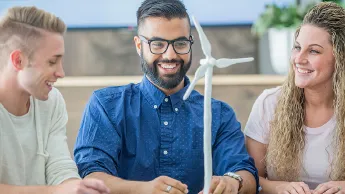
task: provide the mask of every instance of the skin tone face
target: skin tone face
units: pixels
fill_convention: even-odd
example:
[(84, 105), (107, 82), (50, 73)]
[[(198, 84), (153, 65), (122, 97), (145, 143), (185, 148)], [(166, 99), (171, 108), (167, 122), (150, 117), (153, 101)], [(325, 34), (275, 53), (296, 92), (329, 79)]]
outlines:
[(332, 78), (335, 66), (335, 59), (333, 53), (333, 49), (332, 45), (330, 41), (330, 35), (325, 29), (310, 25), (305, 25), (301, 27), (301, 28), (298, 36), (295, 43), (291, 56), (291, 60), (295, 74), (295, 83), (297, 87), (308, 89), (332, 88)]
[[(177, 54), (174, 50), (171, 43), (165, 53), (161, 54), (151, 54), (149, 44), (143, 41), (137, 36), (134, 39), (137, 51), (141, 58), (141, 62), (143, 69), (149, 80), (168, 95), (174, 93), (183, 88), (183, 79), (191, 64), (191, 51), (187, 54)], [(164, 40), (190, 40), (190, 27), (187, 18), (174, 18), (170, 20), (158, 17), (147, 17), (139, 30), (139, 35), (149, 40), (159, 39)]]
[(36, 98), (40, 100), (47, 100), (49, 92), (52, 90), (52, 86), (59, 78), (63, 78), (65, 74), (63, 69), (62, 62), (62, 58), (64, 54), (64, 43), (63, 36), (59, 34), (55, 33), (44, 32), (44, 36), (41, 38), (36, 50), (34, 52), (33, 56), (30, 61), (26, 56), (21, 55), (21, 65), (17, 68), (18, 72), (18, 82), (20, 87), (26, 92)]

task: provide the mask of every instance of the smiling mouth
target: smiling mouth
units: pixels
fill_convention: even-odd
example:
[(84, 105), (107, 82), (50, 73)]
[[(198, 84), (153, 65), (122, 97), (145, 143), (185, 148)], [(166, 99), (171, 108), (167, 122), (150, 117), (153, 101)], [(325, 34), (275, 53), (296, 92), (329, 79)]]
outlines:
[(174, 63), (166, 63), (162, 64), (158, 64), (159, 68), (160, 66), (161, 71), (165, 72), (163, 73), (172, 74), (177, 73), (179, 65), (180, 64)]
[(53, 86), (55, 82), (52, 82), (46, 81), (46, 83), (49, 87), (53, 87)]
[(310, 70), (297, 67), (296, 66), (297, 71), (302, 74), (308, 74), (314, 72), (314, 70)]
[(306, 69), (307, 68), (302, 68), (303, 66), (299, 64), (296, 64), (294, 65), (298, 73), (303, 74), (309, 74), (313, 72), (314, 72), (314, 70)]
[(178, 66), (177, 65), (177, 64), (159, 64), (160, 67), (164, 69), (173, 69)]

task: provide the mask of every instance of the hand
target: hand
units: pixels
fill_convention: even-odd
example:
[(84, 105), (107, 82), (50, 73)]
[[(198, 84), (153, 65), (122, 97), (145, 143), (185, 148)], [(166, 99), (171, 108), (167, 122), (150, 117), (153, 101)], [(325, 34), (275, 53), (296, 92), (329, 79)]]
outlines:
[[(142, 188), (138, 188), (141, 189), (142, 193), (153, 194), (168, 194), (166, 193), (173, 194), (184, 194), (188, 193), (187, 185), (182, 183), (179, 181), (166, 176), (160, 176), (153, 180), (148, 182), (145, 182)], [(168, 188), (170, 188), (169, 190), (168, 192)]]
[(328, 182), (318, 185), (314, 191), (313, 190), (313, 194), (335, 194), (333, 193), (340, 194), (345, 194), (344, 187), (345, 189), (345, 181), (331, 181), (329, 182)]
[(312, 193), (308, 185), (303, 182), (285, 182), (287, 183), (280, 184), (280, 185), (276, 187), (276, 192), (279, 194), (310, 194)]
[[(208, 193), (217, 194), (236, 194), (238, 193), (239, 185), (239, 181), (235, 179), (228, 176), (213, 176), (211, 182), (210, 189)], [(203, 191), (202, 191), (198, 193), (201, 194), (203, 194)]]
[(96, 179), (86, 178), (87, 179), (79, 180), (70, 180), (63, 183), (57, 186), (56, 187), (56, 191), (55, 189), (54, 194), (110, 194), (110, 191), (101, 180)]

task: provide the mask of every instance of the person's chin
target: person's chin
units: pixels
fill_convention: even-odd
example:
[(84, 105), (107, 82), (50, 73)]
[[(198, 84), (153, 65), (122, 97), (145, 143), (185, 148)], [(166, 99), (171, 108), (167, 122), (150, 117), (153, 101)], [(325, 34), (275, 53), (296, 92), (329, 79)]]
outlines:
[(308, 87), (308, 83), (304, 81), (295, 80), (295, 85), (299, 88), (303, 89), (307, 87)]
[(295, 85), (300, 88), (304, 88), (303, 89), (311, 86), (311, 85), (314, 81), (315, 78), (310, 76), (305, 77), (303, 76), (296, 76), (295, 79)]
[(47, 101), (49, 97), (49, 93), (45, 94), (43, 94), (35, 96), (34, 97), (39, 100), (42, 101)]
[(160, 72), (159, 77), (165, 80), (170, 80), (178, 78), (177, 77), (177, 73), (171, 74), (161, 74)]

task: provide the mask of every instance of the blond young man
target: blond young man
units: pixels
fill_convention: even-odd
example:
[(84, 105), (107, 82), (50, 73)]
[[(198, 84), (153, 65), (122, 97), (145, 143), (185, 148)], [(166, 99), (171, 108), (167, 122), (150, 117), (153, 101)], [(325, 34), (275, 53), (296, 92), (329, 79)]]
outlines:
[(64, 76), (62, 61), (64, 53), (64, 43), (63, 36), (66, 30), (66, 26), (62, 20), (49, 13), (34, 7), (13, 7), (8, 10), (6, 14), (0, 21), (0, 194), (29, 194), (34, 193), (51, 194), (79, 194), (83, 193), (94, 194), (104, 194), (109, 192), (108, 188), (101, 181), (94, 179), (80, 180), (75, 163), (71, 159), (66, 140), (66, 124), (68, 119), (64, 101), (59, 91), (53, 87), (53, 83)]

